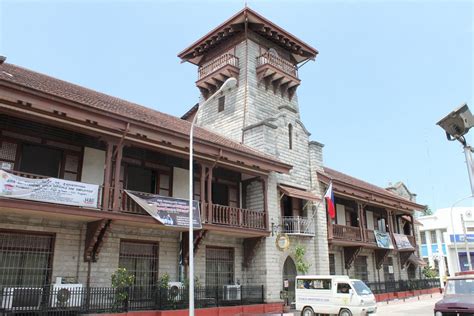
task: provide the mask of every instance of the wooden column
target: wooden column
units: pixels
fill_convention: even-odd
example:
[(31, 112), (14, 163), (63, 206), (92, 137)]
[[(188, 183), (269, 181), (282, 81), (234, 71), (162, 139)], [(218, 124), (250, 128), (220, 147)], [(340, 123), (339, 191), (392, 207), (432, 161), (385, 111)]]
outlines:
[(209, 223), (212, 223), (213, 222), (213, 218), (212, 199), (212, 185), (213, 171), (213, 167), (208, 167), (207, 178), (207, 183), (208, 199), (207, 203), (208, 207), (208, 219)]
[(208, 210), (206, 205), (205, 188), (206, 169), (206, 165), (201, 164), (200, 187), (200, 191), (201, 209), (203, 218), (205, 222), (208, 222)]
[(114, 191), (113, 206), (113, 210), (115, 211), (119, 211), (120, 207), (120, 179), (121, 163), (123, 151), (123, 147), (122, 143), (119, 143), (116, 147), (115, 171), (114, 176)]
[(410, 214), (409, 217), (410, 217), (411, 227), (411, 235), (413, 236), (414, 244), (415, 245), (413, 245), (415, 249), (418, 249), (417, 244), (415, 229), (415, 227), (414, 218), (412, 214)]
[(265, 229), (268, 230), (269, 230), (269, 222), (268, 203), (268, 178), (269, 177), (266, 176), (262, 177), (262, 182), (263, 196), (264, 210), (263, 210), (265, 214)]
[(356, 202), (358, 211), (359, 221), (359, 229), (360, 227), (362, 241), (366, 241), (367, 239), (366, 232), (366, 228), (364, 222), (365, 216), (364, 211), (364, 207), (362, 203)]
[(104, 179), (103, 183), (102, 202), (102, 210), (107, 211), (105, 210), (109, 210), (109, 200), (112, 193), (110, 189), (111, 187), (112, 162), (113, 146), (113, 144), (109, 141), (107, 141), (106, 158), (104, 168)]

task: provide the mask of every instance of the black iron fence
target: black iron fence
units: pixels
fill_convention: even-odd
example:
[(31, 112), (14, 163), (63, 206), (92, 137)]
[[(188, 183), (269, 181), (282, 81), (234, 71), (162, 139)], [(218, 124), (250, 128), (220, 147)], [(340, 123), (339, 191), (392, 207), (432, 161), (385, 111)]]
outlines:
[(418, 279), (416, 280), (400, 280), (396, 281), (374, 282), (366, 282), (367, 286), (371, 289), (374, 294), (380, 294), (385, 293), (406, 291), (427, 289), (434, 288), (440, 288), (440, 283), (439, 279)]
[[(120, 312), (138, 310), (163, 310), (184, 309), (188, 308), (189, 298), (189, 290), (185, 287), (160, 288), (150, 287), (134, 287), (118, 289), (114, 288), (69, 288), (65, 284), (63, 288), (53, 287), (6, 287), (0, 290), (0, 315), (76, 315), (94, 313), (101, 313)], [(264, 286), (244, 286), (230, 285), (228, 286), (204, 287), (195, 287), (194, 301), (197, 308), (260, 304), (264, 302)]]

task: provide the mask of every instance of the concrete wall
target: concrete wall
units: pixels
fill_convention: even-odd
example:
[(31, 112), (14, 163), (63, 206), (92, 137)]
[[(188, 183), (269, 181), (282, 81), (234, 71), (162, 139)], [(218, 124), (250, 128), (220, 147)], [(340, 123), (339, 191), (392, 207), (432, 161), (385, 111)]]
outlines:
[[(84, 245), (87, 226), (82, 222), (75, 222), (57, 219), (43, 218), (35, 216), (28, 217), (15, 215), (6, 216), (2, 214), (0, 218), (0, 229), (16, 230), (26, 232), (44, 232), (53, 233), (55, 237), (52, 271), (52, 282), (58, 277), (69, 277), (76, 278), (79, 283), (87, 284), (88, 263), (84, 261)], [(98, 261), (91, 264), (91, 286), (111, 286), (111, 274), (118, 268), (121, 239), (144, 241), (153, 241), (159, 244), (159, 274), (168, 273), (173, 281), (177, 279), (179, 236), (177, 232), (164, 231), (157, 229), (118, 225), (112, 224), (112, 229), (100, 252)]]

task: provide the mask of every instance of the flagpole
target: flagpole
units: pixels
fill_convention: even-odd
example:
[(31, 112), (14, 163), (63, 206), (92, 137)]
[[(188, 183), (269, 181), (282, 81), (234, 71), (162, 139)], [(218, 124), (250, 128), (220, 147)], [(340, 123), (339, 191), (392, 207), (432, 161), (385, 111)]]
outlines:
[(332, 185), (332, 181), (330, 181), (328, 186), (323, 196), (323, 199), (322, 199), (317, 203), (312, 215), (309, 219), (309, 222), (304, 232), (306, 234), (308, 230), (308, 229), (312, 224), (317, 211), (322, 202), (325, 200), (324, 198), (328, 192)]

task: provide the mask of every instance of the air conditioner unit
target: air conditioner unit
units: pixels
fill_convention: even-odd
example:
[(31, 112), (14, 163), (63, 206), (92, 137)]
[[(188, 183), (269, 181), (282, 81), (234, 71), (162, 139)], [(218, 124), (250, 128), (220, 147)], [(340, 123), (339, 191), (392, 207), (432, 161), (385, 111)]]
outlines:
[(4, 288), (2, 295), (2, 302), (1, 307), (5, 310), (35, 310), (40, 308), (41, 300), (42, 300), (43, 288), (19, 287), (16, 288)]
[(225, 285), (224, 288), (224, 300), (234, 301), (239, 300), (241, 300), (241, 286), (239, 285)]
[(83, 300), (83, 284), (54, 284), (51, 295), (51, 307), (78, 307), (82, 306)]
[(168, 282), (168, 298), (170, 301), (174, 301), (174, 302), (183, 300), (182, 299), (182, 291), (183, 293), (184, 285), (181, 283), (183, 282)]

